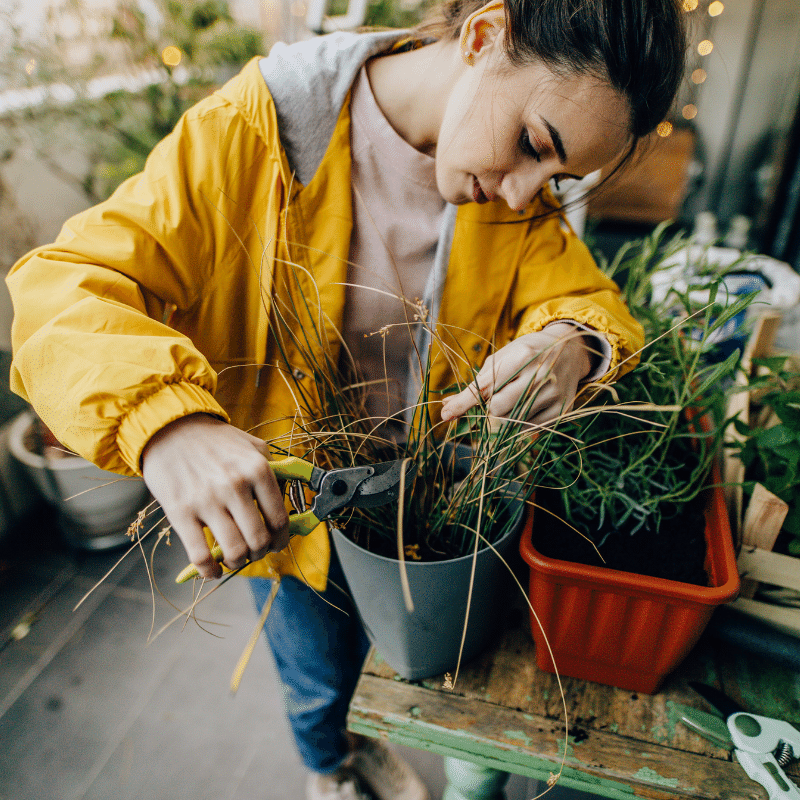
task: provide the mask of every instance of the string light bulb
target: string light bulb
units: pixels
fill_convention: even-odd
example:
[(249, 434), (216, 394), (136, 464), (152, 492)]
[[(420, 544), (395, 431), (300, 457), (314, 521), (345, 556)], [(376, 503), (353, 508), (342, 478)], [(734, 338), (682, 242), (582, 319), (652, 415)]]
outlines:
[(711, 41), (706, 39), (700, 42), (697, 47), (697, 52), (702, 56), (706, 56), (710, 54), (713, 50), (714, 46)]
[(177, 46), (167, 46), (161, 53), (163, 63), (168, 66), (173, 67), (177, 66), (180, 62), (182, 58), (182, 52)]

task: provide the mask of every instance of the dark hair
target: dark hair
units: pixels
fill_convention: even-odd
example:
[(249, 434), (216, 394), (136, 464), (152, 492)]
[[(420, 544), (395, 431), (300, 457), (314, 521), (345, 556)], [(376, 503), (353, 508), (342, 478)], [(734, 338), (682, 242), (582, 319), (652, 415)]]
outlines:
[[(676, 0), (505, 0), (506, 28), (506, 52), (511, 63), (520, 66), (539, 60), (557, 74), (590, 74), (606, 80), (627, 99), (631, 113), (631, 132), (635, 141), (652, 132), (668, 113), (682, 79), (686, 48), (686, 30), (683, 15)], [(416, 34), (438, 38), (458, 38), (463, 24), (470, 15), (485, 5), (487, 0), (449, 0), (417, 28)]]

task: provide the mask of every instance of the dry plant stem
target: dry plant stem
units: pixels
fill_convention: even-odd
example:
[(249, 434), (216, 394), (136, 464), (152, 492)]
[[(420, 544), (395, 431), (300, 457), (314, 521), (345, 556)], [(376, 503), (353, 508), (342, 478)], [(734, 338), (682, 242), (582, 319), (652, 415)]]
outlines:
[[(333, 603), (324, 597), (311, 586), (305, 577), (294, 553), (291, 546), (291, 540), (288, 547), (294, 563), (303, 578), (305, 582), (318, 598), (333, 608), (349, 617), (348, 612)], [(343, 588), (339, 586), (332, 581), (329, 582), (345, 594), (346, 594)]]
[(403, 543), (403, 533), (405, 497), (405, 486), (406, 464), (412, 459), (408, 458), (403, 460), (400, 473), (397, 531), (398, 554), (401, 583), (405, 605), (408, 613), (413, 613), (414, 607), (409, 585)]
[(481, 491), (479, 497), (478, 526), (475, 532), (475, 544), (473, 553), (465, 614), (459, 651), (455, 673), (452, 683), (453, 690), (457, 683), (467, 631), (471, 606), (478, 553), (481, 540), (485, 537), (481, 536), (480, 528), (483, 517), (484, 490), (488, 466), (488, 463), (484, 462), (481, 480)]
[(602, 562), (606, 563), (596, 544), (586, 535), (572, 525), (566, 520), (562, 519), (558, 514), (530, 500), (526, 502), (532, 507), (549, 514), (560, 521), (564, 525), (568, 527), (591, 545)]
[[(135, 480), (140, 482), (142, 478), (134, 477), (122, 476), (102, 484), (98, 484), (68, 497), (64, 499), (66, 503), (85, 494), (114, 484), (118, 482)], [(63, 452), (69, 452), (68, 450)], [(73, 452), (71, 455), (75, 455)]]
[(129, 554), (140, 547), (140, 542), (150, 535), (157, 525), (161, 523), (161, 520), (154, 525), (144, 534), (139, 534), (139, 539), (132, 544), (113, 565), (78, 602), (73, 609), (73, 612), (77, 611), (78, 609), (85, 601), (113, 572)]
[(280, 587), (280, 578), (273, 579), (270, 594), (263, 608), (256, 626), (253, 631), (249, 640), (235, 667), (231, 679), (230, 688), (231, 694), (236, 694), (240, 685), (244, 672), (264, 628), (274, 600)]
[[(169, 620), (158, 630), (149, 643), (156, 639), (177, 621), (193, 612), (194, 607), (218, 590), (237, 574), (239, 570), (225, 574), (214, 586), (201, 596), (199, 592), (191, 605), (185, 609), (180, 611)], [(227, 623), (212, 623), (215, 624), (227, 627)], [(219, 639), (211, 631), (206, 631), (211, 635)]]

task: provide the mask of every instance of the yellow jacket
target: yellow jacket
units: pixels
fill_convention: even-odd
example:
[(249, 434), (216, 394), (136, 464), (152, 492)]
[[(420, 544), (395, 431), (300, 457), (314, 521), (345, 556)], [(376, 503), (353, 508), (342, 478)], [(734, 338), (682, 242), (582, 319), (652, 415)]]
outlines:
[[(174, 131), (153, 150), (142, 173), (126, 181), (109, 200), (67, 221), (55, 243), (32, 251), (15, 265), (7, 279), (14, 303), (12, 389), (29, 401), (63, 444), (106, 470), (140, 476), (140, 455), (149, 438), (167, 423), (194, 412), (209, 412), (269, 440), (288, 432), (295, 403), (278, 366), (282, 356), (269, 330), (270, 316), (285, 303), (318, 296), (324, 315), (326, 345), (334, 359), (338, 351), (352, 218), (350, 181), (349, 94), (336, 117), (329, 146), (308, 185), (301, 184), (289, 166), (272, 97), (255, 58), (230, 82), (186, 113)], [(459, 207), (440, 315), (440, 331), (449, 330), (477, 366), (487, 356), (487, 341), (497, 347), (560, 318), (575, 320), (605, 333), (612, 346), (611, 370), (642, 345), (642, 331), (621, 303), (616, 286), (597, 269), (586, 247), (556, 218), (532, 219), (554, 201), (547, 191), (522, 217), (499, 202)], [(322, 527), (292, 544), (299, 568), (286, 550), (247, 568), (248, 575), (296, 574), (320, 590), (325, 586), (329, 556), (328, 532)], [(296, 379), (311, 384), (304, 361), (287, 339), (285, 354)], [(432, 386), (440, 388), (454, 383), (445, 360), (433, 357)], [(466, 365), (458, 379), (470, 379)]]

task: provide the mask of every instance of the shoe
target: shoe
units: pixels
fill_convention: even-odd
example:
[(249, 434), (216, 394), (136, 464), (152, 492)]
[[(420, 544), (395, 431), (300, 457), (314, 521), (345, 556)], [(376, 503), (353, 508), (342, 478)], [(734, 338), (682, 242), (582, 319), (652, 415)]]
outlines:
[(306, 787), (306, 800), (374, 800), (371, 795), (364, 791), (359, 776), (353, 771), (343, 766), (334, 773), (327, 775), (312, 772), (308, 777)]
[(411, 766), (394, 751), (381, 741), (364, 737), (346, 759), (345, 764), (362, 779), (378, 800), (431, 800), (427, 788)]

